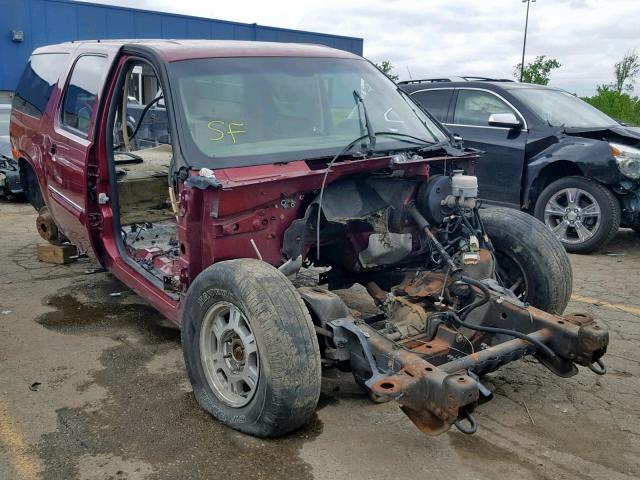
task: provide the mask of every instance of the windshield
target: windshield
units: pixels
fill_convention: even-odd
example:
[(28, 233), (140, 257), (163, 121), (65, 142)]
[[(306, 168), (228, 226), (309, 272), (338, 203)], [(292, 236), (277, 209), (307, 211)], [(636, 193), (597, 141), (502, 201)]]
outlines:
[(373, 130), (417, 137), (381, 136), (376, 141), (376, 151), (406, 148), (421, 142), (436, 143), (448, 139), (444, 132), (410, 100), (399, 94), (395, 85), (367, 61), (355, 59), (283, 57), (241, 57), (189, 60), (170, 63), (170, 69), (178, 113), (184, 127), (183, 148), (188, 157), (188, 163), (195, 167), (221, 167), (253, 165), (331, 156), (353, 140), (367, 133), (363, 108), (357, 98), (361, 97)]
[(0, 136), (8, 136), (9, 134), (10, 111), (10, 108), (4, 108), (0, 106)]
[(559, 90), (531, 88), (513, 88), (510, 92), (550, 126), (579, 127), (606, 127), (619, 124), (616, 121), (599, 110), (573, 95)]

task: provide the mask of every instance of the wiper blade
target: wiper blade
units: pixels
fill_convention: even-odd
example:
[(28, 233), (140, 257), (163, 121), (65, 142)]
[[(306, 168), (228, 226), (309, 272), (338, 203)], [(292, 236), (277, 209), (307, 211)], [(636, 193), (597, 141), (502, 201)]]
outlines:
[[(376, 136), (372, 126), (370, 120), (366, 106), (362, 97), (355, 89), (353, 92), (354, 99), (356, 103), (361, 105), (364, 115), (366, 130), (368, 136), (369, 142), (369, 147), (370, 151), (374, 151), (376, 144)], [(361, 132), (364, 136), (364, 130), (361, 129)]]
[(434, 143), (432, 144), (419, 149), (419, 152), (424, 152), (436, 150), (443, 148), (450, 147), (456, 149), (455, 147), (452, 147), (450, 141), (446, 140), (442, 140), (444, 141)]
[[(437, 142), (431, 141), (408, 134), (397, 132), (375, 132), (376, 136), (388, 136), (396, 138), (397, 141), (414, 145), (414, 147), (408, 147), (404, 150), (414, 150), (418, 153), (433, 151), (441, 149), (446, 149), (448, 154), (453, 148), (449, 140), (444, 140)], [(387, 150), (397, 151), (397, 148), (388, 148)], [(380, 151), (384, 150), (381, 146)]]

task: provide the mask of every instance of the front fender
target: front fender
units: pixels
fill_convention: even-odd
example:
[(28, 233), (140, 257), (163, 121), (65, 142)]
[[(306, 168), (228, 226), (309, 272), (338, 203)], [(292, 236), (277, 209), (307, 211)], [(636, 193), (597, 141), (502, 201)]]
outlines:
[(626, 179), (618, 170), (615, 158), (611, 154), (611, 149), (606, 141), (579, 137), (565, 136), (560, 138), (558, 142), (551, 145), (531, 158), (527, 163), (523, 194), (523, 198), (527, 201), (531, 199), (531, 194), (540, 178), (543, 170), (551, 166), (561, 171), (565, 170), (567, 175), (574, 175), (578, 173), (606, 185), (616, 185)]

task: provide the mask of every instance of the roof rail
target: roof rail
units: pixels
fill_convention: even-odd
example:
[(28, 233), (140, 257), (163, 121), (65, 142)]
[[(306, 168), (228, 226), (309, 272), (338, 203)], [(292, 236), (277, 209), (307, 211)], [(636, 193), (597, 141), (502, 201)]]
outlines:
[(409, 84), (432, 83), (448, 82), (461, 81), (465, 81), (463, 77), (442, 77), (438, 78), (433, 78), (410, 80), (406, 80), (397, 83), (399, 84)]
[(471, 76), (464, 76), (463, 79), (467, 81), (482, 81), (503, 82), (514, 82), (514, 80), (502, 78), (491, 78), (487, 77)]
[(504, 82), (513, 82), (514, 80), (509, 79), (491, 78), (487, 77), (469, 76), (447, 76), (449, 77), (429, 78), (425, 79), (407, 80), (398, 82), (399, 85), (417, 84), (426, 83), (456, 82), (473, 81), (481, 81)]

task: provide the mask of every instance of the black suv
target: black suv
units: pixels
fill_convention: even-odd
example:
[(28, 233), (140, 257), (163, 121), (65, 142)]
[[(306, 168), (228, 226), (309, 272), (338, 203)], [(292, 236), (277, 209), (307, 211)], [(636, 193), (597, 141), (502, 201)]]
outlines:
[(620, 226), (632, 228), (640, 233), (640, 129), (625, 126), (571, 94), (559, 89), (510, 81), (473, 77), (454, 77), (400, 82), (400, 87), (452, 132), (462, 137), (465, 145), (487, 152), (478, 163), (477, 170), (481, 195), (488, 203), (525, 209), (547, 224), (570, 252), (587, 253), (604, 246), (616, 233)]

